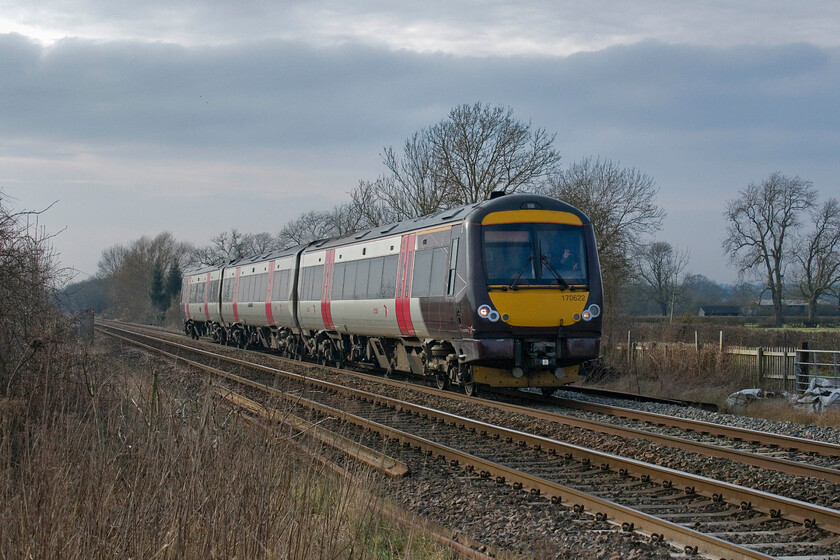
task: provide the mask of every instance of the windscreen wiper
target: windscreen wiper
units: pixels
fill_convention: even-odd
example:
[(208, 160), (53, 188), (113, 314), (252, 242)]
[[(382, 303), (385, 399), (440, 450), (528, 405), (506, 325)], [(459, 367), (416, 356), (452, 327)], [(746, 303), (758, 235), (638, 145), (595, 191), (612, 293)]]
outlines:
[(533, 262), (533, 255), (530, 255), (526, 261), (523, 266), (508, 287), (509, 289), (516, 290), (516, 283), (517, 283), (529, 264)]
[(556, 278), (561, 289), (565, 289), (569, 288), (568, 282), (555, 270), (551, 264), (550, 260), (546, 254), (542, 254), (540, 258), (541, 261)]

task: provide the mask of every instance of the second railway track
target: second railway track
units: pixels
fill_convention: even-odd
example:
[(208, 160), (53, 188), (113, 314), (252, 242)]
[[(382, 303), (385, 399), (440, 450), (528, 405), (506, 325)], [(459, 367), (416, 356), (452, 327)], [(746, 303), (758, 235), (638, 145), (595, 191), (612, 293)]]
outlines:
[[(840, 483), (840, 445), (833, 443), (691, 419), (606, 404), (587, 402), (566, 398), (546, 398), (532, 393), (504, 390), (496, 394), (500, 400), (484, 400), (485, 404), (505, 412), (520, 413), (561, 425), (637, 440), (642, 440), (670, 447), (694, 452), (708, 457), (729, 459), (742, 464), (801, 477), (814, 478), (836, 484)], [(443, 391), (423, 385), (415, 385), (414, 390), (428, 395), (439, 396), (458, 402), (476, 402), (455, 392)], [(403, 388), (404, 383), (398, 380), (376, 377), (377, 384)], [(369, 377), (365, 374), (340, 369), (343, 375)], [(168, 333), (177, 340), (184, 343), (185, 338)]]
[[(424, 405), (393, 401), (365, 390), (358, 390), (353, 401), (329, 402), (337, 390), (326, 382), (308, 380), (322, 389), (306, 396), (321, 406), (331, 406), (328, 416), (337, 417), (351, 412), (356, 417), (376, 422), (395, 437), (420, 447), (433, 445), (432, 453), (446, 456), (462, 465), (472, 465), (472, 470), (515, 485), (569, 502), (585, 511), (593, 511), (607, 519), (628, 519), (622, 522), (634, 525), (653, 534), (700, 550), (715, 557), (829, 557), (838, 542), (840, 515), (836, 510), (804, 503), (692, 474), (664, 468), (564, 443), (553, 439), (436, 410)], [(747, 544), (759, 554), (746, 553), (719, 538), (731, 534), (730, 540)], [(634, 515), (615, 507), (635, 509)], [(178, 352), (194, 352), (183, 345)]]

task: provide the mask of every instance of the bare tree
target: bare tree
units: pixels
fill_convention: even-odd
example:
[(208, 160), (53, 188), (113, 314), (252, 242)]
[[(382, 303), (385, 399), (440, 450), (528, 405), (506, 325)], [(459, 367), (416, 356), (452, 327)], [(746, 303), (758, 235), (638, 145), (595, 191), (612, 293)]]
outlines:
[(247, 234), (241, 232), (234, 228), (227, 232), (222, 232), (211, 238), (211, 244), (193, 249), (191, 260), (194, 264), (212, 266), (230, 262), (233, 260), (238, 259), (249, 254), (250, 246), (250, 241)]
[(364, 228), (362, 216), (354, 212), (352, 203), (343, 203), (333, 207), (333, 209), (322, 214), (325, 220), (324, 233), (330, 236), (340, 236), (349, 234)]
[(371, 183), (361, 182), (353, 199), (364, 198), (377, 205), (368, 223), (402, 220), (430, 214), (439, 210), (487, 199), (493, 191), (513, 192), (520, 189), (536, 189), (555, 169), (560, 157), (553, 145), (556, 136), (514, 119), (512, 108), (494, 107), (477, 103), (460, 105), (452, 109), (447, 118), (432, 126), (419, 131), (406, 140), (401, 155), (392, 148), (384, 148), (382, 159), (390, 173)]
[(192, 252), (192, 248), (187, 244), (179, 242), (167, 231), (152, 238), (144, 236), (124, 246), (118, 245), (105, 250), (98, 266), (100, 274), (107, 282), (110, 299), (110, 309), (112, 314), (123, 319), (139, 321), (154, 321), (159, 319), (159, 315), (153, 303), (151, 291), (156, 269), (165, 270), (173, 261), (181, 259)]
[(320, 212), (310, 211), (302, 214), (296, 219), (289, 222), (282, 228), (278, 235), (278, 243), (283, 248), (288, 248), (314, 240), (326, 238), (335, 234), (334, 225), (332, 222), (332, 218), (328, 212)]
[(15, 212), (10, 208), (0, 190), (0, 310), (0, 397), (12, 397), (20, 394), (29, 380), (33, 383), (46, 383), (48, 378), (41, 376), (34, 378), (33, 374), (38, 371), (43, 358), (50, 355), (63, 340), (61, 335), (64, 328), (63, 322), (53, 310), (52, 297), (63, 272), (57, 267), (50, 236), (38, 225), (38, 216), (47, 210)]
[(606, 303), (616, 306), (623, 285), (633, 271), (629, 257), (641, 246), (642, 237), (660, 230), (665, 211), (655, 203), (658, 188), (652, 178), (634, 168), (621, 168), (620, 163), (588, 157), (553, 175), (544, 193), (562, 200), (583, 211), (592, 222), (597, 242), (603, 277)]
[(246, 234), (245, 240), (243, 244), (243, 250), (246, 255), (257, 255), (269, 253), (279, 249), (276, 236), (266, 232), (260, 232), (262, 233), (250, 234)]
[(810, 214), (813, 229), (796, 239), (793, 254), (797, 265), (795, 274), (797, 289), (807, 302), (809, 323), (813, 323), (816, 319), (818, 301), (821, 296), (836, 293), (840, 287), (840, 204), (832, 197), (821, 206), (812, 208)]
[(722, 247), (732, 263), (738, 267), (739, 273), (753, 273), (762, 278), (766, 289), (769, 293), (773, 304), (775, 325), (780, 327), (784, 324), (783, 307), (784, 277), (787, 258), (790, 254), (791, 240), (790, 234), (799, 224), (799, 214), (813, 206), (816, 195), (811, 183), (798, 177), (788, 177), (776, 171), (759, 185), (752, 183), (739, 192), (739, 198), (727, 202), (727, 208), (723, 215), (728, 220), (727, 234)]
[(524, 123), (514, 119), (512, 108), (494, 107), (477, 103), (459, 105), (451, 110), (447, 118), (428, 130), (428, 142), (432, 148), (437, 162), (434, 168), (437, 183), (444, 187), (453, 205), (478, 202), (487, 199), (493, 191), (513, 192), (521, 188), (536, 188), (553, 172), (561, 157), (553, 146), (556, 135), (547, 133), (543, 128), (532, 130), (531, 123)]
[(669, 242), (655, 241), (645, 246), (637, 252), (638, 266), (637, 275), (652, 289), (654, 302), (658, 305), (663, 316), (667, 315), (669, 308), (673, 316), (674, 307), (679, 297), (680, 287), (679, 277), (688, 265), (688, 252), (675, 250)]
[(379, 195), (392, 187), (384, 183), (395, 181), (392, 177), (382, 176), (373, 182), (361, 180), (358, 186), (350, 192), (351, 199), (347, 210), (359, 218), (359, 229), (379, 226), (399, 221), (399, 213), (392, 205), (384, 202)]
[(396, 221), (413, 218), (433, 213), (452, 204), (455, 198), (449, 191), (443, 177), (440, 154), (436, 153), (436, 146), (431, 143), (429, 130), (423, 129), (405, 141), (402, 157), (398, 157), (392, 148), (386, 148), (382, 154), (383, 162), (392, 174), (375, 182), (378, 199), (393, 212)]

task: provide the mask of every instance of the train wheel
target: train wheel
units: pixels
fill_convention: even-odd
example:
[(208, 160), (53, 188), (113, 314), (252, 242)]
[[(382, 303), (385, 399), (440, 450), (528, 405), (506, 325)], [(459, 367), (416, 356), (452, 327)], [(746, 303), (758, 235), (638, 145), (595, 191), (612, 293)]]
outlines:
[(438, 373), (436, 376), (436, 387), (440, 390), (444, 390), (448, 389), (450, 384), (449, 379), (447, 375), (443, 373)]
[(474, 397), (478, 395), (478, 388), (477, 384), (473, 381), (469, 381), (463, 385), (464, 392), (467, 396)]
[(463, 364), (459, 366), (458, 375), (458, 379), (464, 389), (465, 394), (468, 396), (476, 396), (478, 393), (478, 389), (477, 385), (474, 381), (472, 369), (472, 366), (467, 364)]
[(543, 387), (542, 386), (541, 391), (544, 397), (550, 397), (553, 395), (557, 388), (555, 387)]

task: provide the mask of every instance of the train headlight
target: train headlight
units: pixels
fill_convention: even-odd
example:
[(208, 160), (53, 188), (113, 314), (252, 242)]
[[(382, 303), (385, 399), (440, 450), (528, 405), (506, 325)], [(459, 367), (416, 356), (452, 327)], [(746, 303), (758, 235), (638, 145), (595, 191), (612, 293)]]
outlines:
[(600, 307), (596, 304), (592, 304), (588, 309), (584, 310), (581, 317), (584, 321), (588, 321), (599, 316), (601, 312)]
[(478, 313), (480, 317), (487, 319), (492, 322), (498, 321), (500, 317), (499, 313), (495, 310), (493, 310), (490, 306), (485, 304), (478, 308)]

